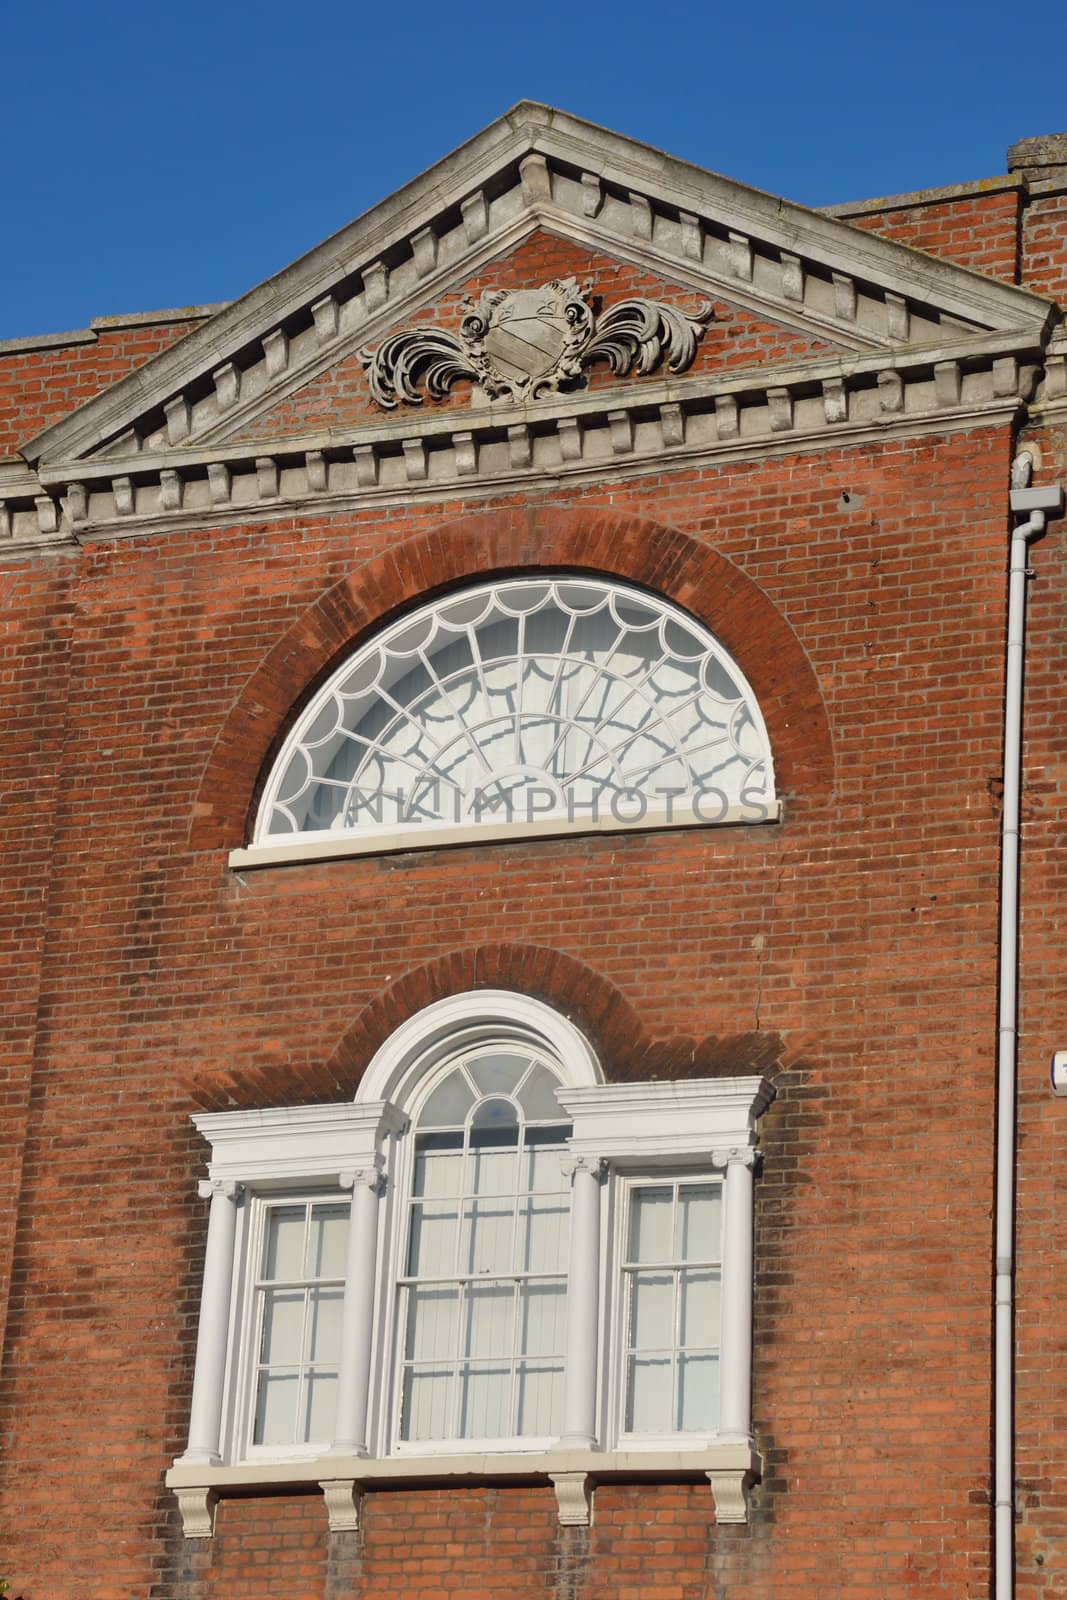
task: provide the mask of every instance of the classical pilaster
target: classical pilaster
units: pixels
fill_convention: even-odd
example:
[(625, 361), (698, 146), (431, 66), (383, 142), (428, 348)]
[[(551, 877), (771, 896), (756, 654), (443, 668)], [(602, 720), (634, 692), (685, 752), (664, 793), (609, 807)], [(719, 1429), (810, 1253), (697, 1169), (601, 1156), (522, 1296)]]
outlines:
[(747, 1440), (750, 1430), (753, 1239), (753, 1170), (756, 1151), (750, 1146), (714, 1150), (712, 1158), (716, 1167), (725, 1167), (724, 1200), (724, 1235), (727, 1245), (724, 1257), (722, 1291), (723, 1313), (720, 1358), (720, 1435), (727, 1439)]
[(572, 1174), (572, 1192), (563, 1426), (559, 1444), (564, 1449), (596, 1448), (597, 1373), (601, 1175), (604, 1163), (599, 1157), (580, 1155), (563, 1158), (564, 1172)]
[(188, 1446), (181, 1460), (186, 1463), (213, 1464), (220, 1462), (220, 1440), (237, 1211), (240, 1189), (234, 1181), (202, 1179), (198, 1191), (202, 1199), (211, 1198), (192, 1397)]
[(381, 1156), (376, 1156), (372, 1164), (340, 1175), (341, 1186), (352, 1191), (342, 1318), (341, 1349), (335, 1438), (330, 1453), (349, 1456), (365, 1456), (368, 1452), (367, 1436), (378, 1225), (379, 1196), (382, 1188)]

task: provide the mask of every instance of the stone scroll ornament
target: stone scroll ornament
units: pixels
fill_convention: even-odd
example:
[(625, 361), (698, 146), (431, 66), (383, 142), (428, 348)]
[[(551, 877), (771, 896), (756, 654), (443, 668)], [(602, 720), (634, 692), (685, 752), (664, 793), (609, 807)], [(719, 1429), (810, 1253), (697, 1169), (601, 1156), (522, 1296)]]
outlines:
[(407, 328), (390, 336), (374, 351), (363, 349), (360, 354), (374, 400), (384, 409), (394, 409), (399, 402), (422, 404), (421, 386), (432, 400), (443, 400), (459, 380), (470, 380), (492, 399), (507, 398), (520, 403), (577, 384), (589, 366), (602, 361), (618, 376), (652, 373), (666, 357), (668, 369), (677, 375), (692, 364), (699, 339), (714, 316), (714, 305), (704, 301), (693, 317), (663, 302), (629, 298), (597, 314), (590, 302), (592, 284), (570, 279), (550, 281), (536, 290), (486, 290), (477, 301), (465, 300), (458, 334), (433, 326)]

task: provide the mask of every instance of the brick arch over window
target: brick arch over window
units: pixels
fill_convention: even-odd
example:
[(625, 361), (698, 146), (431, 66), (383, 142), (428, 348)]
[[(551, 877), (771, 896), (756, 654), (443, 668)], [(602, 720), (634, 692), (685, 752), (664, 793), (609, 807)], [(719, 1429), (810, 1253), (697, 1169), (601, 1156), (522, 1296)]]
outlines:
[(572, 1022), (589, 1041), (607, 1077), (618, 1081), (731, 1075), (769, 1071), (782, 1057), (782, 1039), (775, 1033), (763, 1032), (720, 1038), (715, 1036), (654, 1039), (635, 1008), (610, 980), (579, 959), (546, 946), (493, 943), (461, 948), (404, 974), (366, 1006), (338, 1044), (328, 1068), (337, 1080), (357, 1084), (366, 1064), (404, 1022), (435, 1001), (480, 989), (511, 990), (542, 1001)]
[(546, 946), (502, 943), (463, 946), (408, 971), (366, 1003), (327, 1059), (291, 1068), (272, 1062), (261, 1067), (253, 1061), (236, 1072), (199, 1071), (185, 1083), (188, 1097), (204, 1110), (253, 1109), (279, 1104), (336, 1102), (353, 1098), (368, 1062), (402, 1024), (435, 1001), (481, 989), (511, 990), (544, 1002), (574, 1024), (589, 1041), (609, 1080), (626, 1081), (771, 1073), (784, 1061), (782, 1035), (767, 1030), (726, 1037), (652, 1037), (639, 1013), (615, 984), (580, 959)]
[(480, 580), (492, 574), (545, 569), (583, 571), (639, 584), (677, 603), (710, 628), (740, 666), (756, 694), (773, 746), (779, 793), (825, 794), (831, 784), (832, 754), (829, 724), (813, 668), (789, 625), (762, 590), (722, 555), (685, 533), (642, 518), (613, 511), (540, 507), (479, 513), (437, 525), (359, 567), (315, 602), (276, 644), (238, 698), (206, 764), (195, 806), (189, 844), (195, 849), (233, 848), (245, 840), (264, 768), (298, 707), (339, 660), (406, 606), (466, 580)]

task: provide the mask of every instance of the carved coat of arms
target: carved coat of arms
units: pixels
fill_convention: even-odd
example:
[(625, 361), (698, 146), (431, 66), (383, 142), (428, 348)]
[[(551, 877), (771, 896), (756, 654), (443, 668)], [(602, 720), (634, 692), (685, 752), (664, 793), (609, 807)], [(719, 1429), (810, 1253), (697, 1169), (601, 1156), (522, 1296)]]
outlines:
[(458, 334), (440, 328), (415, 327), (392, 334), (376, 351), (360, 351), (374, 400), (388, 410), (400, 403), (421, 404), (420, 384), (432, 399), (442, 399), (463, 378), (479, 385), (490, 398), (507, 398), (520, 403), (580, 382), (587, 367), (602, 360), (618, 375), (652, 372), (666, 355), (670, 372), (683, 372), (692, 362), (699, 339), (713, 315), (713, 305), (705, 301), (692, 317), (665, 303), (634, 299), (620, 302), (597, 315), (590, 302), (591, 286), (570, 278), (518, 291), (486, 290), (477, 301), (465, 301)]

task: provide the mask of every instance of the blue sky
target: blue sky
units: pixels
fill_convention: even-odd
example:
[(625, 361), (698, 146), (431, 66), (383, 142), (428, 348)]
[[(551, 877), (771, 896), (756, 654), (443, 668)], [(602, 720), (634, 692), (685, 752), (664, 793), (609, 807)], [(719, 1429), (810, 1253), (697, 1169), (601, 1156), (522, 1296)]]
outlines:
[(749, 183), (812, 205), (950, 183), (1004, 171), (1006, 146), (1020, 136), (1067, 129), (1067, 8), (1027, 13), (987, 1), (762, 0), (762, 4), (618, 0), (606, 7), (471, 0), (464, 6), (292, 0), (186, 0), (179, 6), (115, 0), (6, 0), (0, 7), (8, 165), (0, 271), (0, 338), (84, 326), (94, 316), (233, 298), (339, 227), (524, 97), (546, 101)]

